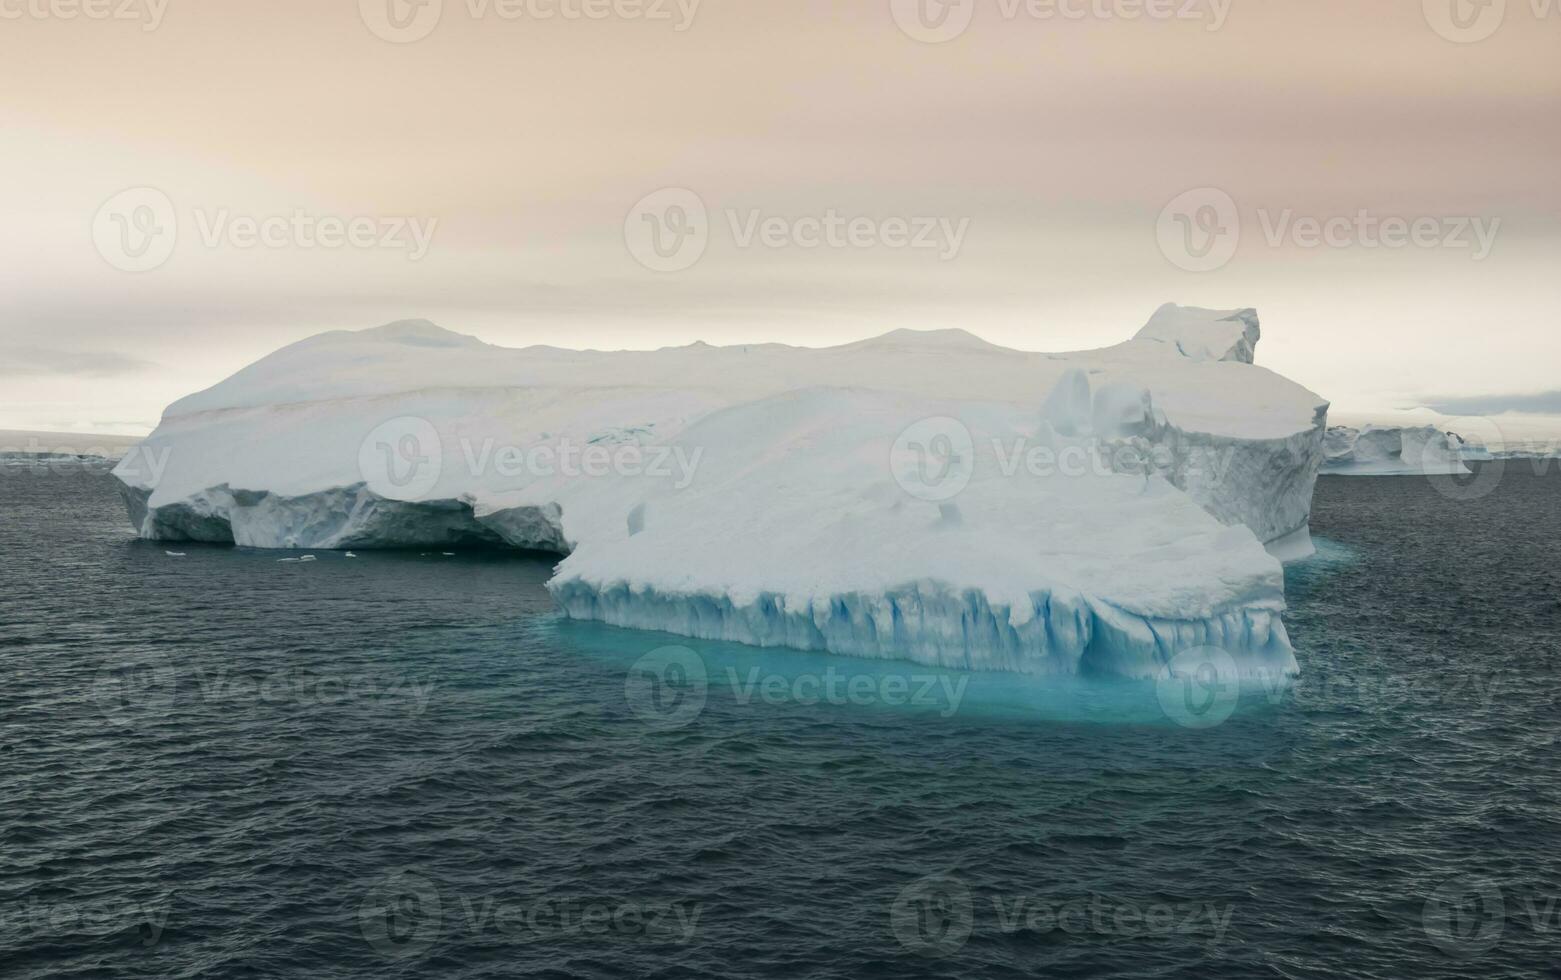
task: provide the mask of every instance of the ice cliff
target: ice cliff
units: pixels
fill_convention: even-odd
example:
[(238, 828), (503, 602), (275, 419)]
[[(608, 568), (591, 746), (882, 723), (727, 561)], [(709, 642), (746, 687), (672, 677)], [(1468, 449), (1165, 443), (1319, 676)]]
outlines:
[(1283, 572), (1273, 553), (1304, 553), (1312, 487), (1323, 455), (1326, 402), (1252, 362), (1260, 333), (1256, 313), (1166, 306), (1129, 342), (1071, 355), (1030, 353), (994, 346), (964, 331), (900, 332), (824, 350), (772, 344), (614, 352), (501, 348), (418, 321), (317, 336), (277, 351), (212, 388), (173, 403), (156, 431), (116, 468), (135, 529), (142, 537), (310, 549), (487, 545), (548, 550), (564, 556), (549, 587), (565, 615), (689, 635), (974, 668), (1152, 676), (1181, 649), (1217, 645), (1246, 667), (1292, 671), (1296, 665), (1281, 621)]

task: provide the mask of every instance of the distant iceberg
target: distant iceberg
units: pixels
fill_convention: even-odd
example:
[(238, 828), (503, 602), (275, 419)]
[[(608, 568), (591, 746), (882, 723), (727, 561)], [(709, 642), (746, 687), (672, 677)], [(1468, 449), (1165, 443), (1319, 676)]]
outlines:
[(1368, 425), (1360, 429), (1344, 426), (1328, 427), (1325, 438), (1325, 459), (1321, 472), (1339, 475), (1461, 475), (1473, 472), (1464, 464), (1466, 460), (1490, 458), (1483, 446), (1472, 446), (1456, 433), (1442, 431), (1432, 426), (1397, 427)]
[(314, 337), (283, 349), (169, 408), (157, 430), (116, 469), (136, 532), (146, 538), (309, 549), (483, 545), (547, 550), (564, 556), (549, 587), (564, 615), (699, 637), (1038, 674), (1156, 675), (1182, 650), (1218, 646), (1245, 669), (1293, 673), (1296, 665), (1283, 624), (1283, 569), (1274, 554), (1305, 555), (1312, 488), (1323, 457), (1327, 402), (1252, 362), (1260, 331), (1256, 313), (1163, 306), (1132, 341), (1072, 355), (1028, 353), (995, 346), (963, 331), (904, 331), (824, 350), (772, 344), (614, 352), (501, 348), (418, 321)]

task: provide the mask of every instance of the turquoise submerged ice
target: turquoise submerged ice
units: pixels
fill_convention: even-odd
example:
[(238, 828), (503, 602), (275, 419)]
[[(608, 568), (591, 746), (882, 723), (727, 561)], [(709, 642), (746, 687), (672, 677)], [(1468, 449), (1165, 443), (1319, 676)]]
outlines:
[(499, 348), (419, 322), (323, 335), (279, 351), (213, 388), (172, 405), (157, 431), (116, 469), (138, 533), (150, 539), (228, 541), (252, 547), (360, 548), (473, 544), (545, 549), (565, 555), (549, 588), (565, 616), (712, 639), (1023, 673), (1155, 676), (1182, 650), (1218, 646), (1245, 669), (1292, 672), (1296, 666), (1283, 625), (1283, 570), (1274, 552), (1302, 553), (1327, 408), (1315, 394), (1251, 363), (1259, 334), (1256, 314), (1165, 306), (1133, 340), (1104, 350), (1051, 356), (999, 348), (962, 331), (902, 332), (827, 350), (768, 345), (611, 353)]

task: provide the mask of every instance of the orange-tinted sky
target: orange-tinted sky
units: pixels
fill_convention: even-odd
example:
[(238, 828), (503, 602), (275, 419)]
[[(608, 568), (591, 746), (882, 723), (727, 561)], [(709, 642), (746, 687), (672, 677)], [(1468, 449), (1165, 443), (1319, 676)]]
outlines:
[[(290, 341), (319, 331), (421, 316), (496, 343), (610, 347), (772, 340), (819, 346), (902, 327), (965, 327), (996, 342), (1035, 350), (1100, 346), (1127, 337), (1160, 302), (1259, 307), (1266, 328), (1258, 359), (1355, 412), (1561, 388), (1561, 0), (1138, 0), (423, 0), (0, 0), (0, 382), (0, 427), (145, 432), (165, 404)], [(693, 228), (698, 254), (647, 255), (647, 234)], [(250, 242), (245, 222), (276, 217), (268, 242)], [(358, 218), (359, 244), (318, 245), (338, 236)], [(1404, 229), (1402, 246), (1378, 243), (1385, 224)], [(704, 214), (663, 206), (695, 200)]]

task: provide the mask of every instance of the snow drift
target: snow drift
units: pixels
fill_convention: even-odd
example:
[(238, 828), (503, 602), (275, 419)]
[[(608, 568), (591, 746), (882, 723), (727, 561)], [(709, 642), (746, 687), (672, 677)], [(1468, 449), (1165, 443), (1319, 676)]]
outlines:
[(977, 668), (1154, 676), (1178, 651), (1211, 644), (1249, 668), (1295, 670), (1283, 623), (1283, 569), (1268, 549), (1304, 552), (1311, 493), (1322, 455), (1327, 403), (1252, 362), (1260, 331), (1255, 313), (1164, 306), (1134, 339), (1099, 351), (1046, 355), (1000, 348), (962, 331), (902, 332), (823, 350), (772, 344), (614, 352), (500, 348), (417, 321), (314, 337), (274, 353), (212, 388), (172, 404), (157, 430), (116, 468), (136, 531), (146, 538), (308, 549), (480, 545), (548, 550), (565, 556), (549, 586), (565, 615), (695, 636)]

